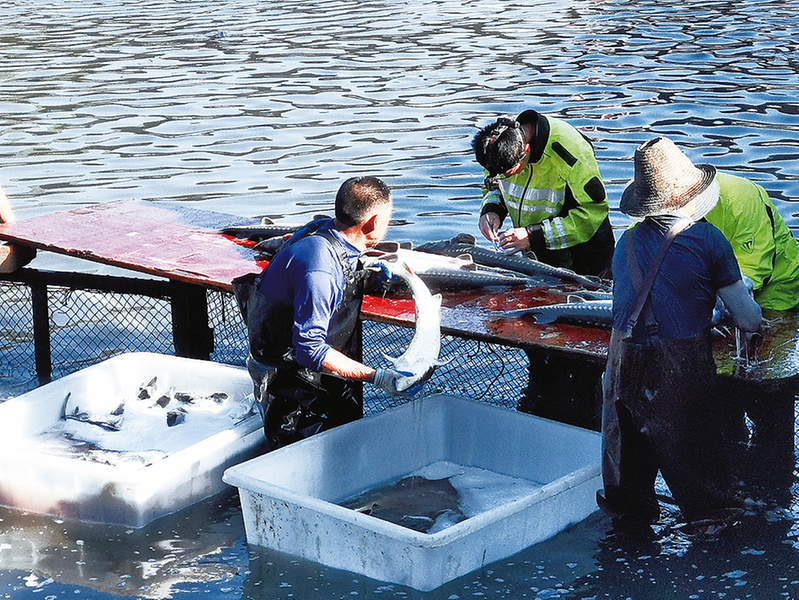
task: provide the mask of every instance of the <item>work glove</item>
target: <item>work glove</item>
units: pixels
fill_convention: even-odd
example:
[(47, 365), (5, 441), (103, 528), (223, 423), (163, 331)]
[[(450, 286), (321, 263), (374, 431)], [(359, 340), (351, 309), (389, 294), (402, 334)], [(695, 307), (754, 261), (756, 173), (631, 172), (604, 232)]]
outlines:
[(412, 396), (422, 388), (418, 385), (407, 389), (398, 389), (402, 384), (401, 380), (412, 376), (413, 374), (409, 372), (399, 371), (392, 369), (377, 369), (374, 378), (374, 385), (383, 391), (391, 395), (400, 396)]
[(750, 297), (754, 298), (754, 284), (752, 280), (747, 276), (743, 274), (742, 275), (742, 279), (747, 290), (748, 290)]

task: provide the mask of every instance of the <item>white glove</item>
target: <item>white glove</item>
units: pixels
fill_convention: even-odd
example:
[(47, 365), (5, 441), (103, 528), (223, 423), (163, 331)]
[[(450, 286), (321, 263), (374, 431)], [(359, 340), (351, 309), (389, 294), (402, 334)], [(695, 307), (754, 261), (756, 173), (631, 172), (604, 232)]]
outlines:
[(392, 369), (377, 369), (374, 378), (373, 384), (380, 389), (385, 392), (392, 395), (406, 395), (408, 392), (400, 392), (397, 388), (398, 380), (402, 378), (407, 378), (413, 374)]

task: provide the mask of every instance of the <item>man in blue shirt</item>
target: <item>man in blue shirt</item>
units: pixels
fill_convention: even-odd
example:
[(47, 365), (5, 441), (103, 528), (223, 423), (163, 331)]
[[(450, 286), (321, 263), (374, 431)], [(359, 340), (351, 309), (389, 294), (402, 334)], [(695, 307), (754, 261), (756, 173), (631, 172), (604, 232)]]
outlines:
[(270, 450), (362, 417), (361, 382), (369, 382), (386, 391), (396, 393), (397, 371), (371, 368), (360, 362), (360, 329), (358, 320), (363, 294), (364, 273), (359, 260), (361, 253), (379, 243), (386, 233), (392, 210), (391, 193), (385, 183), (374, 177), (359, 177), (346, 180), (337, 193), (334, 219), (314, 220), (288, 240), (256, 282), (258, 288), (250, 297), (247, 307), (247, 319), (250, 347), (247, 363), (265, 414), (265, 432)]
[(694, 166), (675, 147), (656, 139), (641, 145), (635, 153), (635, 177), (623, 193), (619, 209), (641, 222), (624, 232), (613, 257), (614, 290), (613, 309), (614, 320), (605, 379), (602, 427), (604, 494), (597, 499), (615, 515), (645, 522), (658, 519), (659, 508), (654, 485), (659, 470), (687, 521), (700, 521), (721, 517), (727, 509), (737, 507), (724, 430), (726, 405), (721, 401), (710, 336), (711, 322), (717, 294), (722, 298), (736, 325), (744, 331), (756, 331), (761, 325), (761, 309), (747, 291), (730, 244), (716, 227), (701, 220), (713, 206), (714, 167), (708, 165)]

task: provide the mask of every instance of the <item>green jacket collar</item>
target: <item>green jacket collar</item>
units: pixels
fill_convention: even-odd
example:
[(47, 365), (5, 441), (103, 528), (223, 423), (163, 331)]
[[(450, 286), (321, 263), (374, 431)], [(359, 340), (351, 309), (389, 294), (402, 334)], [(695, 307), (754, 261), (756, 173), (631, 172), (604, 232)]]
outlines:
[(534, 126), (535, 137), (531, 145), (531, 154), (529, 162), (534, 164), (539, 162), (543, 156), (543, 154), (548, 142), (550, 133), (550, 126), (546, 117), (534, 110), (529, 109), (521, 113), (516, 120), (524, 125), (529, 124)]

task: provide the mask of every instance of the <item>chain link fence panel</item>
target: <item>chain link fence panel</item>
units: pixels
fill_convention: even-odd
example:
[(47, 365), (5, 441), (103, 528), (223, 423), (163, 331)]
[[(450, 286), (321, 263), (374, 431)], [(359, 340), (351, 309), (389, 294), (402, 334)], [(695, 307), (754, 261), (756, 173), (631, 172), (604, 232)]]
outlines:
[[(170, 299), (133, 294), (72, 289), (58, 286), (48, 286), (52, 373), (55, 379), (124, 352), (147, 352), (174, 354)], [(446, 393), (470, 398), (510, 409), (516, 409), (528, 380), (528, 360), (524, 350), (451, 336), (443, 336), (440, 356), (441, 364), (425, 387), (425, 393)], [(1, 281), (0, 290), (0, 400), (32, 390), (39, 384), (35, 368), (31, 289), (24, 283)], [(243, 367), (247, 350), (247, 334), (234, 295), (209, 289), (207, 295), (209, 325), (214, 333), (213, 361)], [(373, 367), (391, 367), (390, 357), (399, 357), (408, 346), (414, 333), (412, 328), (366, 321), (363, 325), (363, 361)], [(369, 385), (364, 385), (364, 411), (368, 415), (394, 407), (409, 400), (390, 396)]]
[[(139, 295), (72, 289), (49, 285), (49, 326), (51, 345), (52, 378), (58, 378), (124, 352), (147, 352), (174, 354), (170, 300)], [(522, 350), (449, 336), (443, 336), (441, 351), (441, 363), (425, 388), (426, 393), (446, 393), (463, 396), (514, 409), (527, 380), (527, 358)], [(34, 388), (38, 383), (36, 376), (30, 287), (22, 283), (0, 282), (0, 301), (4, 307), (0, 314), (0, 376), (14, 395)], [(214, 333), (213, 361), (243, 367), (248, 344), (246, 330), (233, 294), (207, 290), (209, 325)], [(410, 344), (414, 329), (366, 321), (363, 325), (363, 358), (365, 363), (375, 367), (391, 367), (389, 357), (399, 357)], [(367, 384), (364, 388), (364, 411), (369, 415), (398, 405), (408, 400), (390, 396)]]

